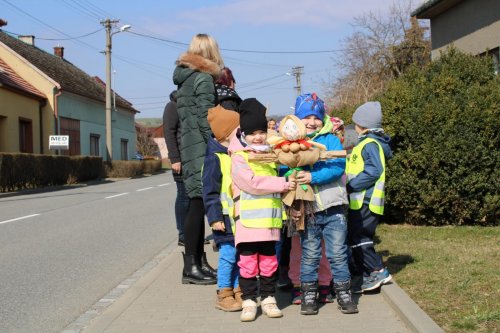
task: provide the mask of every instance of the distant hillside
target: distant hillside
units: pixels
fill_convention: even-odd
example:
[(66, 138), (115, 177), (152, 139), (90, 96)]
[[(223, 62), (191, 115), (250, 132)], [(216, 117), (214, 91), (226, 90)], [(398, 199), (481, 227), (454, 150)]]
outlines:
[(135, 121), (141, 125), (147, 127), (157, 127), (161, 125), (162, 125), (163, 121), (162, 118), (136, 118)]

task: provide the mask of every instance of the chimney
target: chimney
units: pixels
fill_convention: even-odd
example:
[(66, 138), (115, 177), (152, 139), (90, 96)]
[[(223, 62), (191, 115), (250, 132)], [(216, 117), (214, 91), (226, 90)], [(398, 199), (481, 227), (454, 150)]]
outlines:
[(64, 47), (58, 45), (54, 47), (54, 55), (60, 57), (60, 58), (64, 58)]
[(31, 35), (22, 35), (18, 36), (18, 40), (19, 39), (27, 44), (35, 46), (35, 36)]

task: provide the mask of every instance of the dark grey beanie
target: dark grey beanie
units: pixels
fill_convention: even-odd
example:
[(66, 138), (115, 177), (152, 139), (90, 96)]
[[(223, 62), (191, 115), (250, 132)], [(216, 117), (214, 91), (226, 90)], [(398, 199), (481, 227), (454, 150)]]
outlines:
[(381, 104), (377, 101), (374, 102), (367, 102), (357, 108), (352, 117), (353, 122), (358, 125), (367, 129), (374, 128), (382, 128), (382, 115)]

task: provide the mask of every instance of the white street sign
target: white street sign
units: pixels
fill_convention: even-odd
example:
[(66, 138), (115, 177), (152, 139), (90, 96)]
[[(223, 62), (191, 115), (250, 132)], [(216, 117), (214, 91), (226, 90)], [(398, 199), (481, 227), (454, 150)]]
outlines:
[(69, 136), (67, 135), (53, 135), (49, 136), (49, 149), (52, 150), (60, 149), (63, 150), (68, 150), (69, 148)]

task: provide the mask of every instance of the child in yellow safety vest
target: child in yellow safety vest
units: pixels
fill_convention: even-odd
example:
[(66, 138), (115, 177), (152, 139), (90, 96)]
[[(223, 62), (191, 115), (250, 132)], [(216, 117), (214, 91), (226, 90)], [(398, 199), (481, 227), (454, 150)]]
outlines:
[(275, 163), (255, 163), (249, 161), (249, 153), (269, 152), (270, 148), (266, 143), (267, 132), (266, 108), (254, 98), (243, 100), (240, 106), (240, 131), (230, 142), (229, 151), (231, 155), (231, 172), (233, 184), (234, 216), (236, 228), (235, 241), (239, 256), (238, 265), (240, 269), (239, 285), (242, 291), (243, 309), (240, 317), (241, 321), (253, 321), (256, 315), (257, 307), (257, 275), (259, 275), (262, 313), (271, 318), (282, 317), (282, 312), (277, 306), (275, 297), (278, 265), (275, 246), (280, 237), (283, 216), (282, 209), (281, 193), (295, 189), (296, 185), (294, 180), (289, 180), (285, 177), (278, 177)]
[(219, 251), (219, 256), (217, 274), (217, 291), (215, 307), (224, 311), (241, 311), (241, 293), (238, 282), (239, 270), (236, 264), (237, 256), (234, 240), (232, 217), (233, 213), (231, 182), (231, 161), (227, 151), (230, 139), (235, 136), (236, 131), (239, 126), (239, 113), (229, 110), (219, 106), (209, 109), (207, 119), (213, 134), (208, 140), (202, 175), (202, 193), (207, 221), (212, 230), (214, 241)]
[(383, 215), (384, 203), (384, 191), (386, 160), (392, 157), (392, 152), (389, 146), (390, 140), (389, 136), (385, 135), (382, 126), (382, 110), (379, 102), (367, 102), (356, 109), (352, 117), (358, 137), (358, 142), (353, 149), (346, 166), (347, 179), (347, 189), (349, 194), (348, 239), (351, 250), (351, 270), (353, 283), (352, 291), (356, 293), (375, 289), (389, 282), (392, 278), (388, 270), (384, 267), (380, 256), (376, 253), (373, 240), (380, 216)]

